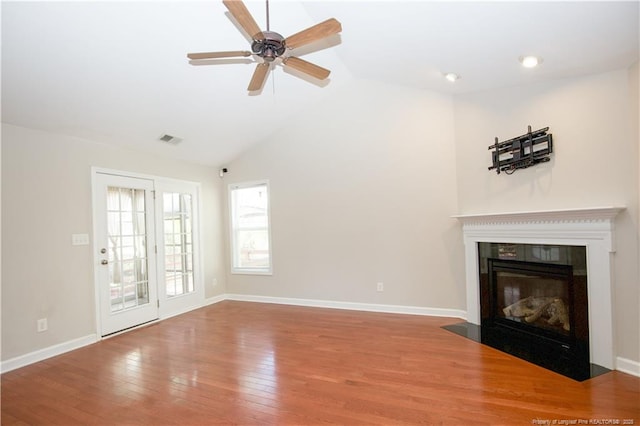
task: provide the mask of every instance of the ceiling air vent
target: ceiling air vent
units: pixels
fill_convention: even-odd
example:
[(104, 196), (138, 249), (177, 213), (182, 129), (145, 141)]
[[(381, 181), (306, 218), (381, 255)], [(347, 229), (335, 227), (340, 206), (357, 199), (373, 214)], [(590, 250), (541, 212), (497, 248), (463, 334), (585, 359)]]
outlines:
[(176, 145), (182, 142), (182, 139), (168, 134), (164, 134), (158, 139), (161, 141), (169, 144)]

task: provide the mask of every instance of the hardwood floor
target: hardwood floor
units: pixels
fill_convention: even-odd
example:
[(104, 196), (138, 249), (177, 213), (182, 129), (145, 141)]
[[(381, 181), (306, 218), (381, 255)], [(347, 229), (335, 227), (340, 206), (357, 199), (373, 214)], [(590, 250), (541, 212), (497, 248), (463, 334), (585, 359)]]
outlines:
[(2, 425), (47, 424), (173, 424), (312, 425), (324, 423), (351, 425), (380, 424), (525, 425), (572, 421), (578, 424), (640, 424), (640, 378), (614, 371), (584, 382), (577, 382), (440, 328), (459, 319), (375, 313), (240, 302), (225, 301), (52, 358), (2, 375)]

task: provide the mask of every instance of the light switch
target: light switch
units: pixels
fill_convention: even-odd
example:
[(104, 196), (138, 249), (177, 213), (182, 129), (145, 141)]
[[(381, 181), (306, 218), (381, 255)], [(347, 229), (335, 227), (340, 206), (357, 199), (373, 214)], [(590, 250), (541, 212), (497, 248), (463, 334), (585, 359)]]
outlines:
[(89, 235), (87, 234), (72, 234), (72, 245), (88, 245), (89, 243)]

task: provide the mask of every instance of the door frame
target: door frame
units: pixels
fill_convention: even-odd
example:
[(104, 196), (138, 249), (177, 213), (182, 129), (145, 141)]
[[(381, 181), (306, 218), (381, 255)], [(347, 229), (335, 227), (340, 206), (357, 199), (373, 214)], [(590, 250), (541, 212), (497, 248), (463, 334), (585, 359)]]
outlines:
[[(158, 320), (152, 321), (152, 323), (204, 306), (205, 302), (204, 282), (204, 271), (202, 251), (202, 228), (200, 221), (202, 216), (201, 183), (133, 172), (93, 166), (91, 170), (93, 253), (92, 259), (93, 265), (95, 323), (96, 335), (99, 341), (148, 324), (142, 324), (102, 337), (102, 326), (99, 278), (102, 257), (99, 252), (102, 243), (96, 238), (98, 234), (98, 228), (95, 218), (95, 212), (97, 204), (96, 178), (98, 174), (102, 174), (150, 180), (154, 182), (155, 194), (155, 216), (152, 218), (155, 224), (154, 228), (156, 245), (160, 247), (164, 242), (164, 237), (161, 226), (157, 226), (162, 208), (162, 198), (161, 194), (165, 191), (170, 192), (171, 188), (188, 185), (194, 189), (195, 199), (192, 208), (194, 213), (193, 224), (194, 254), (194, 303), (187, 307), (181, 306), (177, 309), (171, 309), (171, 304), (166, 303), (166, 290), (160, 288), (160, 283), (165, 280), (156, 279), (158, 301), (153, 303), (159, 303)], [(160, 273), (164, 274), (164, 259), (157, 255), (156, 262), (156, 278)], [(159, 253), (164, 250), (155, 250)]]

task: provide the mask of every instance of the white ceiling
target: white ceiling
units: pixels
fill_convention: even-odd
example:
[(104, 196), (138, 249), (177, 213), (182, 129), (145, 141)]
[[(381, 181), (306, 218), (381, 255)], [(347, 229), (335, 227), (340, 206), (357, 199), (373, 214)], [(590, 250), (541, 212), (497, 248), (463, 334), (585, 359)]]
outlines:
[[(255, 65), (240, 63), (195, 66), (187, 62), (186, 52), (249, 50), (249, 42), (237, 28), (220, 0), (215, 1), (76, 2), (2, 2), (2, 122), (64, 134), (213, 166), (222, 166), (270, 133), (285, 125), (313, 103), (337, 92), (337, 88), (355, 78), (455, 94), (622, 69), (638, 60), (639, 40), (639, 2), (472, 2), (321, 0), (307, 2), (270, 0), (270, 27), (285, 37), (333, 16), (343, 24), (342, 34), (291, 52), (332, 71), (328, 84), (311, 83), (276, 67), (260, 96), (249, 96), (246, 89)], [(542, 66), (534, 70), (523, 69), (516, 60), (522, 54), (536, 54), (545, 58)], [(260, 26), (265, 28), (265, 2), (246, 1), (247, 6)], [(178, 147), (162, 144), (157, 138), (166, 133), (185, 139)], [(442, 72), (453, 71), (463, 76), (455, 85), (443, 79)]]

